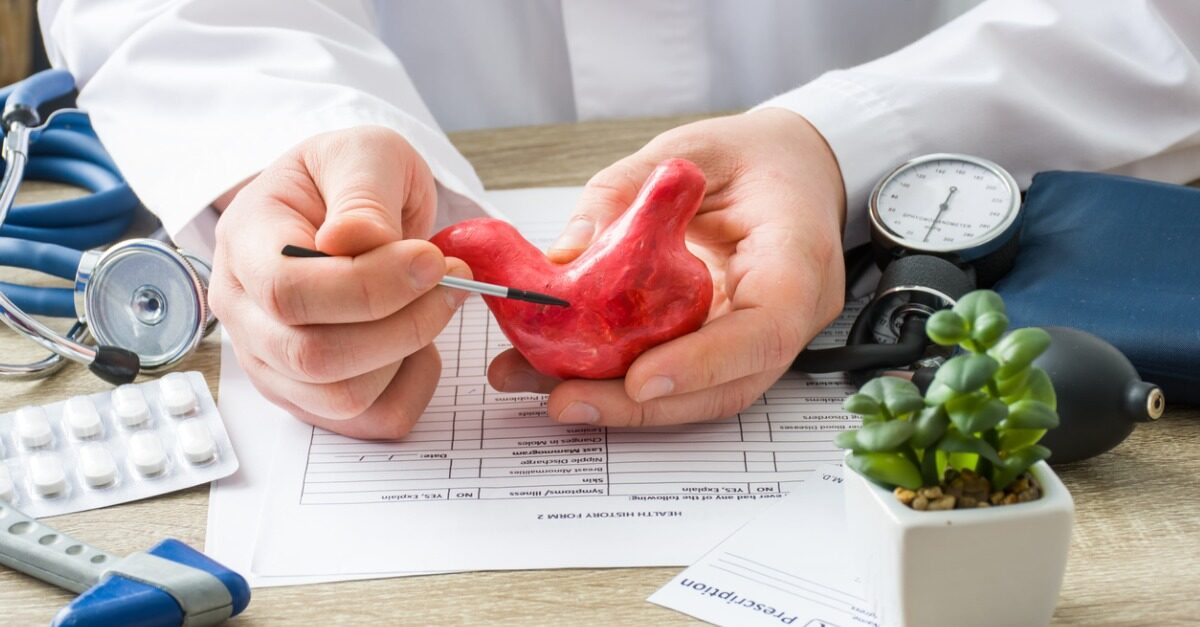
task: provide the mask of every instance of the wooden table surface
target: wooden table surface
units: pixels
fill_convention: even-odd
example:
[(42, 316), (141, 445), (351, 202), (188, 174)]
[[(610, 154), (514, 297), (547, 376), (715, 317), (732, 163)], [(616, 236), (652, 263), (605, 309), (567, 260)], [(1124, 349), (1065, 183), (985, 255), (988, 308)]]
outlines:
[[(1054, 622), (1058, 624), (1179, 624), (1200, 621), (1200, 507), (1195, 478), (1200, 475), (1200, 410), (1172, 406), (1160, 421), (1139, 426), (1125, 443), (1096, 459), (1058, 469), (1077, 502), (1076, 524), (1067, 572)], [(470, 573), (256, 590), (248, 610), (237, 620), (237, 624), (426, 623), (667, 623), (688, 621), (686, 617), (647, 603), (644, 599), (678, 572), (677, 568), (641, 568)], [(472, 162), (489, 188), (583, 184), (592, 173), (636, 148), (657, 133), (686, 120), (678, 118), (468, 132), (451, 135), (455, 143)], [(150, 500), (55, 518), (51, 522), (64, 532), (118, 554), (142, 550), (161, 537), (175, 537), (198, 547), (204, 543), (208, 490), (202, 487)], [(71, 595), (25, 576), (0, 568), (0, 624), (45, 624)], [(105, 386), (77, 365), (41, 382), (0, 382), (0, 411), (101, 390)], [(182, 367), (204, 371), (215, 395), (220, 351), (214, 336)], [(0, 357), (8, 363), (38, 354), (6, 328), (0, 332)], [(35, 186), (22, 200), (63, 195), (63, 191)], [(21, 275), (6, 269), (0, 277), (10, 280)]]

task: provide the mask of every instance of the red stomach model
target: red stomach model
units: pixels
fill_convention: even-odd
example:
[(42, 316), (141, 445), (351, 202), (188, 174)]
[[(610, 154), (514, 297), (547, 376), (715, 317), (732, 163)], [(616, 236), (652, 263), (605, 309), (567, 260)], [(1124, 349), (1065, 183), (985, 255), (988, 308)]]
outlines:
[(641, 189), (634, 203), (577, 258), (566, 264), (553, 264), (508, 223), (493, 219), (471, 219), (444, 229), (430, 240), (446, 254), (466, 261), (476, 280), (543, 293), (570, 301), (570, 307), (548, 306), (489, 296), (483, 298), (514, 347), (540, 372), (554, 377), (603, 379), (623, 376), (638, 355), (657, 345), (698, 329), (706, 320), (713, 294), (712, 277), (705, 264), (686, 249), (684, 236), (687, 225), (698, 209), (705, 193), (706, 180), (697, 165), (682, 159), (672, 159), (659, 164)]

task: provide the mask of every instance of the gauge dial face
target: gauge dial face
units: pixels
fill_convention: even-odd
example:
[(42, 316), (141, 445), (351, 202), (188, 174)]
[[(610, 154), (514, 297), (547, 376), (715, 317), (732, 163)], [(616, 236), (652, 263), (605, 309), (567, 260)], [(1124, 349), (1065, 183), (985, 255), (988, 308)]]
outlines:
[(987, 242), (1004, 232), (1013, 221), (1019, 208), (1019, 192), (1011, 176), (997, 165), (985, 160), (956, 155), (933, 155), (904, 164), (882, 181), (871, 197), (871, 218), (886, 237), (907, 248), (933, 252), (949, 252), (968, 249)]

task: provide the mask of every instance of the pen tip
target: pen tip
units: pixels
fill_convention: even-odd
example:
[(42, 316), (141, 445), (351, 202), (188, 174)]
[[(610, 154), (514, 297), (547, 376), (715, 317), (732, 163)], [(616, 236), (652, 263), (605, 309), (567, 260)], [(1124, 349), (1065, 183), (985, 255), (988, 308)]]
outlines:
[(319, 251), (289, 244), (284, 246), (281, 252), (283, 256), (296, 257), (326, 257), (326, 254)]
[(544, 294), (510, 288), (509, 293), (510, 297), (516, 297), (517, 299), (538, 304), (565, 307), (571, 307), (568, 301), (557, 298)]
[(569, 302), (561, 299), (539, 294), (530, 299), (533, 302), (547, 305), (563, 307), (570, 307)]

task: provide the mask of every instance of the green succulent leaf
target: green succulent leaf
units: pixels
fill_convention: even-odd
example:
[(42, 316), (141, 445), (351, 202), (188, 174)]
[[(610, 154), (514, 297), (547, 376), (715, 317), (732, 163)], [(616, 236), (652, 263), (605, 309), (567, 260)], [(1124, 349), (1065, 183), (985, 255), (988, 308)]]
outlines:
[(1052, 380), (1047, 372), (1035, 366), (1030, 368), (1028, 379), (1026, 385), (1027, 391), (1024, 396), (1026, 398), (1043, 402), (1053, 409), (1057, 409), (1057, 397)]
[(979, 463), (979, 456), (972, 453), (948, 453), (942, 452), (946, 459), (946, 467), (962, 471), (966, 469), (977, 470)]
[(921, 457), (919, 466), (922, 473), (923, 484), (929, 486), (936, 485), (941, 482), (941, 474), (939, 471), (939, 456), (944, 461), (946, 457), (945, 453), (941, 453), (934, 448), (928, 448), (923, 451)]
[(906, 442), (913, 433), (915, 428), (912, 422), (904, 420), (895, 420), (864, 425), (857, 433), (856, 440), (861, 450), (869, 452), (884, 452), (895, 451)]
[(1006, 395), (1005, 401), (1011, 403), (1021, 400), (1037, 400), (1047, 405), (1053, 409), (1057, 407), (1055, 390), (1048, 374), (1040, 368), (1033, 366), (1028, 369), (1026, 381), (1015, 394)]
[(847, 430), (837, 433), (834, 437), (833, 442), (835, 446), (841, 449), (847, 449), (855, 451), (860, 450), (857, 440), (857, 430)]
[(1042, 438), (1046, 431), (1045, 429), (1004, 429), (999, 432), (999, 439), (1000, 449), (1004, 451), (1011, 451), (1025, 447), (1036, 443)]
[(864, 416), (873, 416), (881, 413), (881, 404), (874, 398), (866, 394), (859, 393), (855, 393), (846, 398), (843, 404), (843, 409), (854, 414)]
[(890, 414), (895, 417), (910, 413), (924, 407), (925, 403), (918, 388), (910, 381), (894, 377), (882, 376), (871, 380), (861, 388), (859, 394), (866, 395), (872, 398), (885, 407)]
[(1059, 417), (1054, 409), (1041, 401), (1029, 399), (1018, 401), (1008, 406), (1008, 417), (1000, 424), (1000, 428), (1011, 429), (1049, 429), (1059, 426)]
[(994, 357), (1002, 364), (996, 376), (1001, 379), (1009, 378), (1030, 365), (1049, 345), (1051, 340), (1049, 334), (1040, 328), (1030, 327), (1015, 330), (1001, 339), (988, 353)]
[(967, 434), (985, 431), (994, 427), (1007, 417), (1008, 409), (1004, 403), (981, 393), (973, 393), (950, 400), (945, 406), (951, 420), (961, 433)]
[(969, 337), (970, 330), (968, 324), (959, 314), (947, 309), (936, 312), (926, 321), (926, 333), (931, 340), (937, 344), (944, 346), (953, 346)]
[(1050, 457), (1051, 451), (1044, 446), (1033, 444), (1011, 452), (996, 469), (992, 481), (994, 490), (1001, 490), (1006, 487), (1022, 473), (1035, 464)]
[(925, 396), (925, 403), (929, 406), (935, 406), (942, 405), (957, 397), (961, 396), (961, 394), (944, 383), (934, 380), (930, 385)]
[(922, 479), (919, 469), (911, 460), (900, 453), (894, 453), (877, 452), (875, 453), (851, 453), (846, 458), (846, 464), (860, 474), (878, 483), (889, 487), (902, 486), (914, 490), (922, 487)]
[(1043, 446), (1034, 444), (1014, 451), (1007, 456), (1003, 463), (1006, 469), (1015, 471), (1015, 474), (1019, 474), (1038, 462), (1047, 459), (1051, 456), (1051, 450)]
[(934, 378), (934, 382), (941, 383), (960, 394), (964, 394), (976, 391), (985, 385), (999, 367), (996, 360), (986, 354), (964, 354), (952, 358), (939, 368)]
[(992, 312), (1005, 314), (1005, 307), (1002, 299), (996, 292), (989, 290), (976, 290), (964, 295), (952, 309), (973, 327), (977, 324), (977, 320), (985, 313)]
[(1003, 463), (997, 451), (986, 441), (954, 431), (950, 431), (938, 442), (937, 448), (948, 453), (971, 453), (987, 459), (995, 464)]
[(949, 422), (948, 416), (943, 406), (933, 406), (923, 410), (913, 419), (914, 431), (908, 443), (915, 448), (922, 449), (930, 447), (945, 433)]
[(984, 349), (993, 347), (1007, 329), (1009, 322), (1007, 317), (1003, 312), (995, 311), (985, 311), (977, 318), (971, 330), (971, 338)]
[(997, 378), (997, 387), (1002, 397), (1009, 397), (1023, 392), (1031, 372), (1034, 368), (1022, 369), (1012, 376), (1002, 379)]

